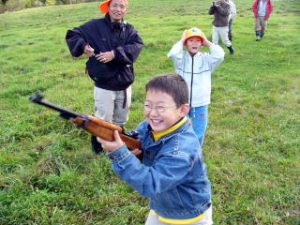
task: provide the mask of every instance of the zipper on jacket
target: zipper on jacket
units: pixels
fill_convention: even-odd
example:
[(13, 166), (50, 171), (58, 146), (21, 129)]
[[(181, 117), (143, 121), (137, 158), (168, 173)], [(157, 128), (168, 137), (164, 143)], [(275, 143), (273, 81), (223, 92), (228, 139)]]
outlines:
[(192, 63), (191, 78), (191, 82), (190, 86), (191, 84), (190, 93), (190, 106), (192, 109), (192, 101), (193, 87), (193, 82), (194, 68), (194, 55), (191, 55), (192, 59)]

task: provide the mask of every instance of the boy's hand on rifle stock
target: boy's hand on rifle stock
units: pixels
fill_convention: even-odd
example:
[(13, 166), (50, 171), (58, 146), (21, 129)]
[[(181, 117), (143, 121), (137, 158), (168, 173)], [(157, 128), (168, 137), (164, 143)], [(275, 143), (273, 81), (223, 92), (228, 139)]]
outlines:
[(131, 154), (132, 153), (136, 156), (137, 156), (141, 155), (142, 151), (141, 150), (136, 148), (136, 149), (131, 150)]
[[(102, 146), (105, 151), (110, 152), (114, 151), (118, 149), (124, 145), (126, 144), (121, 140), (121, 139), (118, 131), (116, 129), (114, 132), (114, 141), (108, 141), (103, 139), (99, 137), (97, 137), (98, 142), (100, 142)], [(143, 152), (139, 149), (133, 149), (131, 152), (135, 155), (137, 156), (141, 154)]]
[(126, 144), (121, 140), (121, 139), (119, 134), (117, 130), (114, 130), (114, 141), (108, 141), (102, 138), (98, 137), (97, 138), (98, 142), (100, 142), (102, 146), (107, 152), (111, 152), (116, 150), (123, 146), (124, 145)]

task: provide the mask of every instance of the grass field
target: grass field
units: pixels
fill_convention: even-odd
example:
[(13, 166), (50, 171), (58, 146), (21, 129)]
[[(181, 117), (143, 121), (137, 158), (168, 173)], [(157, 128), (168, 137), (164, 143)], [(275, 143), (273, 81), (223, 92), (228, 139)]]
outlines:
[[(59, 118), (56, 113), (30, 103), (27, 98), (37, 90), (43, 91), (49, 101), (82, 113), (93, 114), (93, 83), (84, 73), (85, 56), (74, 60), (70, 55), (64, 39), (66, 30), (79, 25), (90, 19), (103, 16), (97, 10), (97, 3), (37, 8), (0, 15), (0, 225), (58, 224), (143, 225), (148, 211), (148, 201), (116, 177), (111, 169), (109, 160), (104, 155), (94, 156), (90, 150), (89, 135)], [(250, 0), (236, 0), (238, 14), (234, 26), (234, 46), (237, 54), (230, 56), (226, 48), (225, 61), (213, 75), (212, 103), (209, 110), (209, 125), (204, 147), (204, 151), (213, 188), (214, 223), (222, 225), (229, 224), (300, 225), (300, 43), (300, 0), (274, 0), (275, 10), (269, 22), (265, 38), (260, 42), (255, 42), (254, 25)], [(136, 80), (133, 86), (133, 102), (127, 129), (133, 129), (143, 119), (142, 110), (145, 83), (153, 76), (174, 71), (172, 63), (166, 56), (169, 49), (181, 36), (183, 30), (195, 26), (200, 27), (210, 38), (212, 17), (207, 14), (210, 0), (131, 0), (129, 12), (126, 19), (135, 26), (143, 38), (145, 46), (135, 66)]]

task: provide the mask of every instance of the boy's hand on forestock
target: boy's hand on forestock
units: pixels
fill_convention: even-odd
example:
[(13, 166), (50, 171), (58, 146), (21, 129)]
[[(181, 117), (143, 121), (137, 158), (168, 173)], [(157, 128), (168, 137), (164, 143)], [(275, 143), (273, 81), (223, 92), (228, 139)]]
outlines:
[(123, 146), (124, 144), (124, 143), (121, 139), (119, 134), (118, 131), (115, 130), (114, 133), (114, 141), (108, 141), (103, 139), (99, 137), (97, 137), (98, 142), (100, 142), (104, 150), (108, 151), (106, 152), (111, 152), (116, 150)]

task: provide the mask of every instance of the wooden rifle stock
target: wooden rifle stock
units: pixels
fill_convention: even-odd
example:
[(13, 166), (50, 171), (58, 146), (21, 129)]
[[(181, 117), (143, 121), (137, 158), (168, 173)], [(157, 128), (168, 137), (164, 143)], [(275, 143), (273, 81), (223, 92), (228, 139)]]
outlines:
[(124, 141), (128, 148), (132, 150), (141, 148), (141, 144), (139, 140), (125, 133), (121, 127), (101, 119), (95, 117), (90, 115), (85, 115), (77, 113), (53, 104), (44, 100), (43, 99), (43, 95), (39, 94), (41, 93), (36, 93), (28, 99), (33, 102), (50, 108), (59, 112), (61, 117), (69, 120), (75, 124), (80, 128), (82, 128), (93, 135), (104, 139), (110, 141), (114, 141), (114, 130), (118, 131), (120, 135), (120, 138)]

